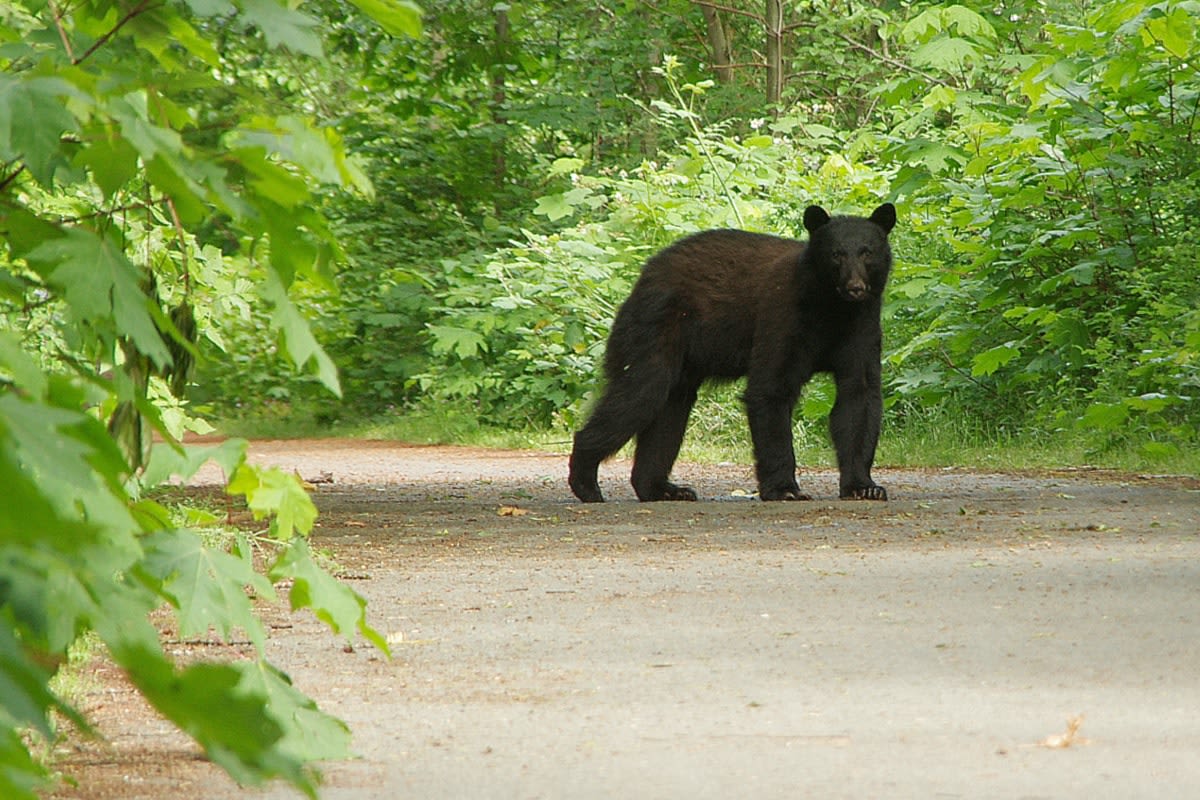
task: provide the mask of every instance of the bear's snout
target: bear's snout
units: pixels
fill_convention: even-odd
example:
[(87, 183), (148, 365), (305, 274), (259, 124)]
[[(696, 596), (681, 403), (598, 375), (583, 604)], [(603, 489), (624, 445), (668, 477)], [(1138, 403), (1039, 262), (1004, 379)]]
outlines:
[(869, 287), (865, 280), (860, 277), (853, 277), (847, 281), (843, 286), (841, 292), (844, 299), (857, 302), (866, 299), (869, 293)]

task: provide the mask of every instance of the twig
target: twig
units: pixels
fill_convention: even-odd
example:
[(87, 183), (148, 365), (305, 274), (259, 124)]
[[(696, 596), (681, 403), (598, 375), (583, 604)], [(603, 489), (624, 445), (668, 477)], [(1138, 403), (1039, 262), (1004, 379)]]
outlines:
[(72, 64), (78, 65), (87, 59), (103, 46), (127, 24), (137, 17), (154, 7), (152, 0), (144, 0), (139, 5), (135, 7), (119, 20), (114, 27), (103, 35), (79, 58), (72, 58)]
[(183, 273), (185, 295), (190, 294), (190, 272), (188, 258), (188, 250), (184, 228), (173, 198), (168, 195), (164, 199), (168, 207), (179, 243), (179, 248), (182, 260), (181, 266)]
[[(866, 53), (886, 64), (919, 76), (938, 85), (950, 87), (950, 83), (879, 51), (867, 45), (857, 41), (845, 34), (837, 31), (833, 31), (834, 35), (853, 47)], [(801, 21), (789, 27), (806, 27), (815, 28), (817, 23)]]
[[(0, 192), (4, 191), (11, 183), (17, 179), (26, 168), (26, 165), (22, 163), (14, 171), (0, 179)], [(11, 161), (4, 165), (6, 167), (13, 162)]]
[(703, 0), (690, 0), (695, 5), (702, 6), (732, 14), (747, 17), (765, 25), (766, 21), (765, 16), (751, 12)]
[(59, 10), (55, 2), (51, 0), (48, 5), (53, 15), (54, 23), (69, 59), (74, 64), (78, 63), (75, 58), (72, 46), (65, 30), (62, 24), (63, 15)]

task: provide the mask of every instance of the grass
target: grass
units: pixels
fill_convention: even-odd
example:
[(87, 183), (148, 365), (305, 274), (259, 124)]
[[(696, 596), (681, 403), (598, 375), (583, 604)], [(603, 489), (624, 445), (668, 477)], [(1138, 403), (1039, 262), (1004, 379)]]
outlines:
[[(1089, 467), (1138, 472), (1200, 476), (1200, 449), (1194, 436), (1164, 447), (1145, 447), (1154, 438), (1151, 432), (1135, 429), (1106, 433), (1069, 427), (1052, 431), (1031, 427), (1016, 429), (942, 407), (886, 413), (876, 461), (879, 466), (910, 467), (957, 467), (1005, 471)], [(338, 437), (401, 441), (420, 444), (454, 444), (503, 449), (527, 449), (565, 453), (570, 451), (572, 432), (564, 427), (529, 430), (512, 430), (489, 425), (468, 408), (433, 404), (368, 418), (327, 419), (275, 405), (250, 416), (216, 422), (222, 433), (250, 438), (301, 438)], [(753, 454), (737, 385), (704, 389), (692, 416), (680, 459), (703, 463), (753, 463)], [(810, 420), (799, 415), (792, 431), (798, 463), (812, 467), (832, 467), (836, 464), (823, 419)], [(629, 445), (622, 453), (627, 456), (633, 451)]]
[(570, 450), (571, 435), (563, 429), (513, 430), (490, 425), (468, 409), (431, 403), (425, 406), (367, 417), (350, 415), (334, 420), (277, 405), (238, 416), (210, 420), (223, 435), (255, 439), (352, 438), (368, 440), (391, 440), (417, 444), (456, 444), (501, 449)]

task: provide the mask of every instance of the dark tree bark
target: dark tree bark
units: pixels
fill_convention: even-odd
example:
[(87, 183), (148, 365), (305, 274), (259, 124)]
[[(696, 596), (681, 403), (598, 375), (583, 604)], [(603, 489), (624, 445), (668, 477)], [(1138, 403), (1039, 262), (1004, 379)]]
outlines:
[(712, 56), (712, 66), (716, 80), (721, 83), (731, 83), (733, 79), (733, 74), (730, 39), (728, 31), (721, 13), (714, 7), (701, 4), (700, 8), (706, 24), (708, 42)]
[(784, 80), (783, 57), (783, 40), (784, 32), (782, 0), (766, 0), (765, 18), (766, 48), (766, 72), (767, 76), (766, 97), (768, 105), (777, 106), (781, 99)]
[[(508, 123), (505, 109), (507, 96), (506, 78), (511, 47), (511, 33), (507, 7), (499, 3), (495, 9), (495, 55), (492, 66), (492, 83), (491, 115), (493, 123), (500, 128)], [(507, 176), (506, 136), (498, 136), (493, 146), (493, 179), (496, 191), (496, 202), (500, 202)]]

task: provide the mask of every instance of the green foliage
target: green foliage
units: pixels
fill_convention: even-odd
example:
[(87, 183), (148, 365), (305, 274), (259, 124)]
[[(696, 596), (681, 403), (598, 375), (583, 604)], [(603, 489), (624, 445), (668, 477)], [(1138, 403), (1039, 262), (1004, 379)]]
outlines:
[[(305, 545), (316, 511), (295, 478), (246, 465), (243, 441), (212, 448), (184, 448), (177, 437), (197, 426), (181, 397), (202, 334), (208, 349), (224, 346), (216, 321), (262, 302), (282, 353), (329, 392), (339, 391), (337, 372), (293, 300), (306, 285), (328, 286), (339, 247), (317, 205), (316, 185), (368, 195), (372, 185), (335, 131), (289, 109), (271, 109), (271, 98), (238, 80), (242, 60), (319, 57), (323, 47), (313, 18), (278, 0), (123, 4), (109, 0), (64, 6), (21, 0), (0, 8), (0, 482), (6, 486), (0, 525), (0, 796), (31, 799), (47, 776), (27, 747), (55, 736), (54, 714), (87, 731), (87, 720), (48, 686), (73, 644), (93, 633), (153, 706), (198, 741), (210, 758), (246, 784), (281, 776), (310, 796), (316, 794), (312, 760), (345, 755), (349, 736), (343, 724), (323, 714), (263, 658), (265, 634), (252, 602), (274, 599), (274, 582), (292, 579), (291, 607), (310, 610), (344, 636), (360, 631), (381, 648), (386, 643), (366, 625), (362, 599), (321, 572)], [(261, 534), (211, 539), (178, 522), (147, 493), (170, 478), (187, 479), (208, 459), (216, 459), (266, 528)], [(162, 649), (147, 614), (164, 604), (175, 611), (183, 635), (246, 633), (258, 651), (254, 661), (177, 667)], [(414, 32), (419, 24), (415, 7), (403, 1), (361, 3), (389, 30)], [(257, 572), (251, 554), (268, 558), (265, 572)]]
[[(1196, 124), (1200, 79), (1192, 65), (1197, 9), (1190, 3), (1109, 2), (1076, 19), (1067, 11), (1043, 28), (1043, 39), (993, 79), (1002, 87), (987, 97), (954, 102), (961, 120), (936, 142), (958, 155), (935, 170), (900, 145), (894, 152), (905, 161), (899, 174), (928, 236), (942, 240), (937, 268), (911, 273), (896, 288), (916, 335), (893, 359), (906, 394), (942, 397), (1032, 418), (1049, 427), (1079, 425), (1105, 433), (1135, 425), (1146, 431), (1145, 455), (1150, 458), (1193, 440), (1200, 421), (1200, 273), (1194, 253), (1200, 222), (1195, 165), (1200, 154)], [(937, 104), (936, 90), (925, 97), (926, 104)]]
[[(598, 372), (603, 336), (643, 257), (667, 241), (691, 230), (732, 224), (791, 233), (802, 206), (813, 200), (851, 209), (869, 206), (890, 189), (912, 213), (896, 235), (897, 268), (888, 306), (888, 403), (901, 425), (916, 405), (948, 404), (1016, 429), (1091, 428), (1100, 438), (1141, 434), (1147, 460), (1194, 442), (1199, 423), (1197, 342), (1200, 338), (1200, 275), (1197, 271), (1197, 103), (1200, 87), (1194, 67), (1195, 11), (1191, 5), (1112, 2), (1076, 21), (1065, 8), (1044, 26), (1030, 25), (1016, 12), (1006, 21), (962, 5), (921, 7), (908, 19), (876, 20), (910, 69), (877, 86), (876, 125), (843, 135), (797, 112), (739, 136), (732, 125), (702, 126), (695, 102), (712, 83), (678, 83), (669, 58), (662, 74), (675, 101), (645, 104), (666, 131), (682, 120), (693, 131), (673, 154), (625, 173), (600, 169), (585, 176), (585, 159), (561, 158), (545, 173), (551, 181), (571, 176), (571, 183), (541, 197), (531, 211), (552, 222), (577, 221), (551, 234), (524, 232), (524, 241), (484, 256), (459, 257), (434, 274), (429, 367), (415, 379), (419, 389), (442, 400), (468, 400), (485, 419), (508, 424), (574, 423)], [(820, 421), (831, 400), (816, 387), (800, 408), (804, 418)]]
[[(1062, 4), (1009, 3), (1002, 14), (978, 3), (793, 5), (789, 79), (781, 109), (755, 108), (762, 76), (739, 65), (728, 82), (705, 67), (703, 21), (695, 5), (672, 2), (605, 13), (572, 3), (499, 8), (461, 0), (425, 19), (430, 36), (418, 42), (384, 40), (328, 9), (338, 62), (361, 76), (362, 91), (332, 82), (315, 104), (344, 100), (348, 137), (370, 162), (378, 203), (331, 201), (332, 225), (347, 234), (351, 267), (337, 277), (340, 298), (316, 284), (301, 288), (318, 340), (339, 368), (349, 404), (341, 406), (321, 392), (315, 375), (281, 380), (274, 352), (254, 346), (268, 314), (257, 310), (221, 335), (240, 344), (204, 378), (210, 396), (333, 421), (352, 409), (401, 413), (422, 404), (510, 427), (574, 424), (596, 384), (607, 326), (645, 257), (674, 238), (701, 228), (729, 225), (793, 234), (809, 201), (860, 212), (886, 197), (899, 201), (903, 219), (894, 236), (898, 262), (886, 309), (887, 400), (894, 425), (942, 405), (990, 421), (985, 430), (1092, 436), (1097, 452), (1140, 440), (1147, 461), (1196, 443), (1199, 327), (1196, 262), (1196, 9), (1190, 2), (1114, 0), (1090, 10)], [(722, 6), (723, 24), (741, 42), (761, 40), (758, 7)], [(812, 386), (801, 407), (801, 418), (818, 426), (832, 401), (827, 387)]]

